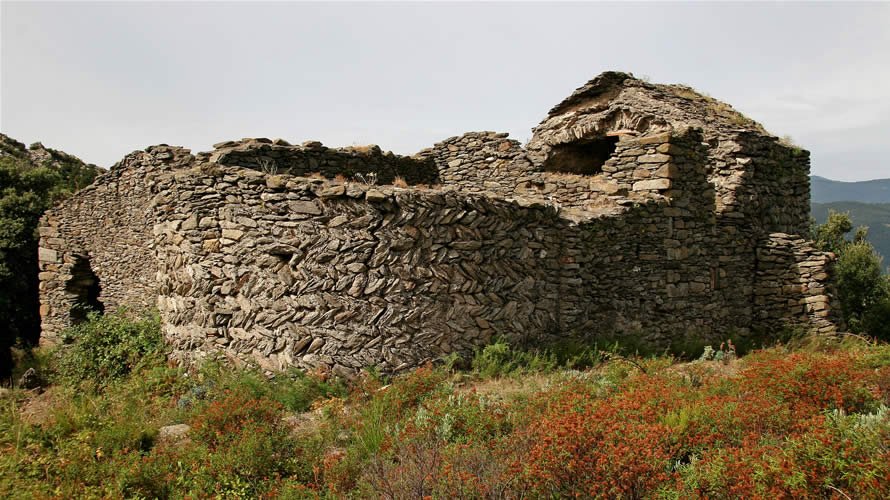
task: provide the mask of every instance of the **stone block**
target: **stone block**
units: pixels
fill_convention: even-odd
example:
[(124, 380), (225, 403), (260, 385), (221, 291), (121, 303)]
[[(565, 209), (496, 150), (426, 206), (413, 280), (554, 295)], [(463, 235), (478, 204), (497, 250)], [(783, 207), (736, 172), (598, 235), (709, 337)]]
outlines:
[(329, 186), (322, 189), (318, 192), (318, 196), (324, 199), (329, 198), (333, 198), (345, 195), (346, 191), (346, 187), (343, 185), (332, 185), (334, 186)]
[(243, 231), (235, 229), (222, 229), (222, 237), (236, 241), (240, 241), (244, 234)]
[(671, 156), (663, 154), (646, 154), (648, 155), (643, 155), (637, 158), (637, 163), (665, 163), (671, 160)]
[(281, 189), (285, 187), (287, 180), (284, 176), (278, 175), (271, 175), (266, 178), (266, 186), (271, 189)]
[(635, 142), (641, 145), (655, 144), (664, 143), (669, 141), (671, 137), (669, 132), (661, 133), (642, 137), (636, 140)]
[(56, 263), (61, 262), (57, 251), (49, 248), (39, 247), (38, 250), (38, 260), (42, 262)]
[(288, 202), (288, 208), (290, 212), (301, 214), (314, 215), (319, 215), (323, 212), (315, 201), (293, 200)]
[(669, 178), (673, 179), (678, 177), (678, 169), (675, 164), (670, 163), (660, 167), (652, 173), (653, 177), (665, 178)]
[(366, 199), (368, 202), (375, 203), (386, 201), (389, 197), (380, 191), (375, 189), (369, 189), (366, 193)]
[(639, 191), (661, 191), (670, 189), (671, 185), (671, 179), (651, 179), (635, 182), (632, 186), (632, 191), (638, 192)]

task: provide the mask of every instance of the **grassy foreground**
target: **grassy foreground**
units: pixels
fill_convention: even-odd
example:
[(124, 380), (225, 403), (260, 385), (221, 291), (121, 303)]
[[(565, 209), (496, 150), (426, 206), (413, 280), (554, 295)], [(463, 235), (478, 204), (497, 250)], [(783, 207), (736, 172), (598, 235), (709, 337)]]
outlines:
[[(467, 370), (428, 366), (390, 380), (369, 373), (351, 383), (334, 381), (321, 374), (288, 373), (270, 380), (257, 373), (208, 364), (188, 372), (168, 365), (161, 352), (156, 322), (130, 323), (112, 315), (74, 332), (82, 347), (44, 356), (42, 371), (55, 382), (42, 394), (15, 389), (0, 396), (0, 497), (9, 498), (379, 498), (528, 498), (551, 497), (655, 498), (890, 498), (890, 345), (872, 345), (855, 338), (809, 339), (754, 352), (742, 358), (681, 363), (669, 357), (625, 358), (586, 352), (571, 357), (517, 352), (499, 343), (479, 353)], [(181, 437), (159, 436), (160, 427), (187, 423), (191, 429)]]

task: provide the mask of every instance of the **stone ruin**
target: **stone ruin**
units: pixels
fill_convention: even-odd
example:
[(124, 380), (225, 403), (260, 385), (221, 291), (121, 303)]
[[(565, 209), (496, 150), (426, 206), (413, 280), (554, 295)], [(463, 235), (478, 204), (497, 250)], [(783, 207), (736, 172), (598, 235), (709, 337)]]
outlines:
[(474, 132), (447, 139), (409, 158), (383, 152), (376, 146), (333, 149), (311, 141), (295, 147), (283, 140), (247, 139), (216, 144), (211, 152), (192, 154), (185, 148), (158, 145), (128, 155), (92, 185), (45, 214), (40, 230), (42, 342), (56, 343), (63, 328), (83, 319), (85, 308), (157, 309), (174, 357), (185, 361), (211, 356), (278, 370), (293, 366), (350, 374), (369, 365), (392, 372), (452, 353), (467, 354), (499, 337), (518, 344), (543, 344), (568, 338), (626, 340), (661, 348), (693, 339), (704, 342), (771, 333), (790, 327), (832, 333), (838, 318), (830, 275), (834, 255), (817, 251), (806, 239), (809, 221), (809, 153), (781, 141), (727, 105), (684, 86), (650, 84), (626, 74), (610, 72), (597, 76), (551, 110), (525, 146), (501, 133)]

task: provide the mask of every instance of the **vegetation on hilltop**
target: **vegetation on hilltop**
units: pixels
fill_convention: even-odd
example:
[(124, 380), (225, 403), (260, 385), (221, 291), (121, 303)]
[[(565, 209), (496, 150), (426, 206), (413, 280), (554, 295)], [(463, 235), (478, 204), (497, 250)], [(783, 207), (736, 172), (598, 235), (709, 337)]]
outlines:
[(99, 172), (97, 167), (85, 163), (69, 155), (40, 147), (30, 150), (5, 136), (0, 135), (0, 380), (8, 376), (11, 366), (9, 347), (17, 343), (32, 345), (38, 341), (40, 327), (39, 310), (37, 250), (38, 245), (37, 224), (44, 211), (76, 190), (89, 184)]
[[(188, 371), (168, 365), (151, 319), (135, 327), (120, 318), (95, 319), (72, 333), (75, 343), (50, 356), (41, 371), (58, 382), (41, 395), (15, 390), (0, 397), (0, 497), (184, 498), (189, 497), (266, 498), (511, 498), (544, 497), (667, 498), (713, 497), (888, 498), (890, 490), (890, 347), (850, 336), (805, 338), (735, 358), (730, 347), (708, 352), (707, 360), (679, 364), (671, 357), (625, 357), (589, 351), (573, 357), (517, 351), (501, 342), (481, 350), (465, 372), (430, 365), (389, 380), (369, 372), (349, 384), (335, 383), (321, 373), (305, 375), (296, 372), (269, 379), (249, 370), (222, 369), (210, 363)], [(101, 369), (112, 350), (129, 370), (113, 373)], [(187, 423), (191, 429), (177, 438), (159, 434), (160, 427)], [(123, 330), (140, 332), (138, 342), (125, 343)], [(101, 347), (100, 338), (117, 339)], [(585, 368), (566, 368), (565, 362)]]

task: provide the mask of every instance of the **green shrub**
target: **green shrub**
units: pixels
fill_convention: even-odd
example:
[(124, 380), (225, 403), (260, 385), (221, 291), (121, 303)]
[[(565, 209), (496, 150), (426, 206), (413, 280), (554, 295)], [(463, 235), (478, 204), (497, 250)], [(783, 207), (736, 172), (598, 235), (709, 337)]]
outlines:
[(497, 341), (476, 352), (471, 362), (472, 371), (484, 378), (518, 375), (529, 373), (551, 373), (559, 368), (578, 369), (585, 369), (598, 365), (604, 359), (597, 345), (591, 345), (575, 340), (568, 340), (552, 343), (543, 347), (528, 350), (515, 348), (502, 339)]
[(477, 351), (472, 361), (472, 369), (480, 375), (487, 378), (491, 377), (508, 375), (517, 371), (522, 365), (525, 360), (525, 353), (513, 350), (509, 344), (502, 340), (499, 340), (494, 343), (484, 347), (481, 351)]
[(123, 312), (102, 316), (91, 314), (87, 321), (66, 330), (63, 334), (64, 344), (60, 349), (56, 370), (61, 380), (67, 383), (75, 385), (81, 382), (91, 382), (96, 385), (104, 385), (114, 379), (127, 375), (146, 358), (161, 355), (164, 349), (164, 344), (158, 317), (146, 317), (138, 319), (131, 319)]
[(866, 239), (868, 231), (868, 227), (858, 227), (851, 242), (845, 238), (852, 228), (849, 212), (844, 215), (830, 210), (828, 222), (814, 228), (813, 236), (819, 248), (834, 252), (838, 255), (836, 270), (837, 289), (844, 320), (851, 331), (857, 333), (862, 332), (885, 339), (890, 338), (890, 327), (886, 321), (890, 316), (890, 281), (884, 274), (882, 258)]
[(247, 368), (235, 370), (215, 362), (206, 361), (201, 366), (190, 390), (180, 398), (179, 405), (188, 407), (202, 399), (210, 399), (231, 392), (254, 398), (267, 398), (275, 401), (291, 412), (303, 412), (309, 410), (312, 403), (318, 400), (338, 396), (345, 396), (347, 391), (343, 381), (339, 379), (323, 380), (295, 368), (285, 373), (269, 378), (256, 370)]
[(870, 306), (865, 312), (862, 323), (862, 330), (868, 335), (886, 341), (890, 341), (890, 297), (888, 297)]
[(844, 247), (839, 256), (837, 267), (837, 282), (840, 293), (840, 302), (850, 328), (855, 332), (862, 331), (862, 323), (865, 319), (866, 311), (884, 299), (887, 295), (886, 284), (886, 278), (882, 272), (881, 259), (870, 244), (864, 241), (850, 243)]
[(16, 345), (31, 346), (36, 344), (40, 334), (37, 251), (38, 244), (37, 225), (40, 217), (52, 204), (91, 182), (100, 171), (94, 166), (86, 165), (78, 160), (54, 161), (44, 165), (32, 164), (21, 151), (13, 148), (12, 156), (0, 156), (0, 378), (9, 377), (13, 361), (8, 348)]

